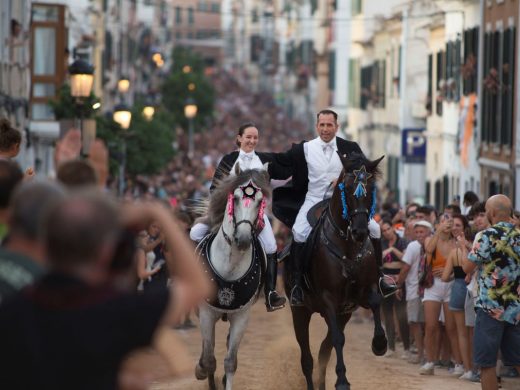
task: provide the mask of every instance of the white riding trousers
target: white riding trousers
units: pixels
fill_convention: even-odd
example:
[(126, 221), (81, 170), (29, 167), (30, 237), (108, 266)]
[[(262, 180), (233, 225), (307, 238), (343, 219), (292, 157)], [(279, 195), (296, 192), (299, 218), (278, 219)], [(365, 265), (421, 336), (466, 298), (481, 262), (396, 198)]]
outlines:
[[(307, 196), (304, 203), (300, 209), (292, 229), (294, 240), (295, 242), (304, 243), (307, 239), (312, 229), (307, 219), (307, 214), (310, 209), (316, 204), (322, 200), (322, 198)], [(368, 224), (369, 233), (371, 238), (381, 238), (381, 231), (380, 226), (375, 220), (371, 219)]]
[[(258, 236), (259, 241), (267, 255), (276, 253), (277, 249), (276, 241), (274, 235), (268, 216), (264, 214), (264, 227)], [(209, 230), (209, 226), (203, 223), (198, 223), (193, 225), (190, 231), (190, 236), (191, 240), (198, 242), (205, 237)]]

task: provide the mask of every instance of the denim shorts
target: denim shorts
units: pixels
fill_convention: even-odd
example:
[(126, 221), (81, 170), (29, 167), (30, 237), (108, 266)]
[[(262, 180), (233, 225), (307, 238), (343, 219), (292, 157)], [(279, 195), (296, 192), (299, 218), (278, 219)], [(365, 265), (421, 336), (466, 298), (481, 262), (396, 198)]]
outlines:
[(456, 278), (453, 283), (451, 289), (449, 304), (449, 309), (453, 311), (463, 311), (464, 309), (466, 295), (468, 290), (467, 291), (465, 280)]
[(513, 325), (504, 321), (499, 321), (493, 318), (481, 308), (477, 309), (473, 341), (474, 345), (473, 352), (473, 358), (475, 366), (484, 368), (496, 366), (498, 351), (502, 351), (502, 358), (504, 365), (511, 366), (520, 366), (520, 331), (520, 325)]

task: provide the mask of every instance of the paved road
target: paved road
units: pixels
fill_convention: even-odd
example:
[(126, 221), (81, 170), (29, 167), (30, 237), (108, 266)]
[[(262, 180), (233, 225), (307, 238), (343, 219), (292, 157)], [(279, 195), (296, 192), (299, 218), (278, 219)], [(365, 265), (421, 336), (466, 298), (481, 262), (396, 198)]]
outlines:
[[(253, 309), (250, 325), (244, 337), (239, 353), (238, 368), (234, 383), (234, 388), (243, 390), (268, 389), (305, 389), (305, 383), (299, 364), (299, 350), (293, 333), (290, 309), (268, 314), (260, 300)], [(370, 349), (370, 343), (372, 332), (372, 324), (367, 322), (361, 323), (350, 322), (346, 329), (346, 344), (344, 349), (347, 365), (347, 376), (353, 389), (365, 390), (369, 389), (450, 390), (479, 390), (481, 385), (460, 380), (449, 376), (447, 370), (438, 369), (435, 376), (419, 376), (418, 365), (412, 365), (399, 358), (374, 357)], [(199, 390), (207, 389), (207, 383), (198, 381), (192, 376), (175, 380), (168, 377), (166, 366), (156, 354), (150, 352), (142, 356), (139, 367), (156, 378), (151, 388), (155, 390), (172, 389)], [(186, 344), (194, 366), (200, 353), (201, 340), (198, 329), (175, 331)], [(315, 368), (320, 343), (326, 332), (326, 326), (322, 318), (315, 314), (311, 323), (311, 346), (315, 359)], [(218, 364), (217, 377), (222, 379), (227, 323), (218, 322), (217, 331), (216, 355)], [(336, 379), (334, 369), (335, 360), (334, 355), (329, 364), (327, 374), (327, 389), (334, 389), (334, 384)], [(504, 389), (520, 389), (520, 380), (507, 380), (504, 385)]]

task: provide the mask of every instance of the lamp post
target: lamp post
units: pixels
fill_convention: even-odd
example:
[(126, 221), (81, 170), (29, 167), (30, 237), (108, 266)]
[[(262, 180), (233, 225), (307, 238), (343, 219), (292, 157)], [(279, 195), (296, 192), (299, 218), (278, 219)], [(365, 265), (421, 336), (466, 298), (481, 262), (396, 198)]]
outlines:
[(71, 94), (75, 99), (79, 110), (79, 127), (81, 134), (82, 145), (81, 150), (81, 157), (87, 157), (88, 153), (87, 145), (90, 145), (91, 139), (88, 140), (84, 139), (83, 128), (84, 100), (90, 96), (93, 84), (94, 72), (94, 67), (85, 61), (77, 58), (69, 67)]
[(124, 94), (129, 91), (130, 85), (130, 81), (127, 77), (123, 76), (118, 80), (117, 87), (118, 91), (120, 94)]
[(123, 133), (122, 141), (121, 146), (121, 163), (119, 169), (119, 195), (122, 196), (125, 190), (125, 181), (126, 159), (126, 131), (130, 126), (131, 119), (132, 115), (130, 110), (128, 106), (122, 103), (115, 106), (114, 109), (113, 118), (116, 123), (118, 123), (125, 133)]
[(192, 98), (188, 98), (185, 105), (184, 109), (184, 113), (189, 122), (188, 155), (190, 158), (193, 157), (194, 148), (193, 143), (193, 119), (197, 114), (198, 108), (195, 102)]
[(143, 112), (142, 110), (143, 115), (147, 121), (151, 121), (153, 118), (155, 112), (155, 108), (154, 106), (150, 104), (146, 104), (143, 109)]

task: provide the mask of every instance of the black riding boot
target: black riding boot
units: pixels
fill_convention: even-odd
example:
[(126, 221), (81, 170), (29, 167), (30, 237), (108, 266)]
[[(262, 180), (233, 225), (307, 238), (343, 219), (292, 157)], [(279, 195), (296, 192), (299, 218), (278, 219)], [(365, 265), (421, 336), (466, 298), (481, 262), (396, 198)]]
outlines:
[(386, 283), (382, 269), (383, 258), (382, 257), (382, 246), (380, 238), (371, 238), (370, 239), (373, 246), (376, 259), (377, 266), (379, 278), (378, 287), (379, 285), (379, 291), (383, 297), (389, 296), (397, 292), (398, 289), (396, 285), (390, 285)]
[(303, 282), (303, 249), (305, 244), (303, 243), (294, 242), (293, 245), (292, 264), (292, 268), (294, 281), (294, 285), (291, 291), (290, 298), (290, 302), (291, 306), (303, 306), (304, 297), (303, 288), (302, 290)]
[(266, 307), (268, 312), (274, 311), (280, 309), (284, 307), (286, 300), (285, 298), (280, 296), (276, 291), (277, 265), (277, 257), (276, 253), (272, 254), (266, 255), (267, 259), (267, 264), (264, 287), (265, 301)]

